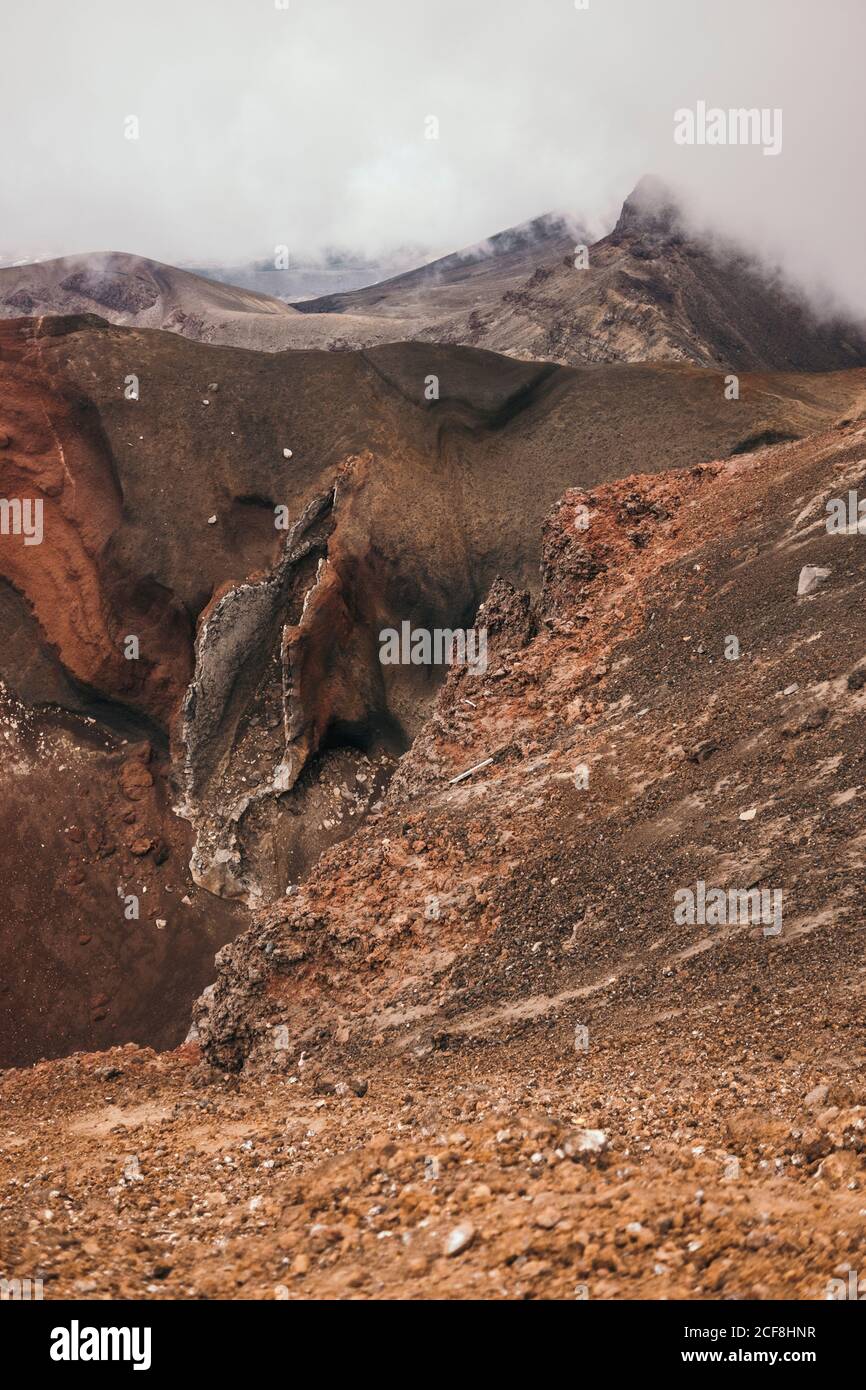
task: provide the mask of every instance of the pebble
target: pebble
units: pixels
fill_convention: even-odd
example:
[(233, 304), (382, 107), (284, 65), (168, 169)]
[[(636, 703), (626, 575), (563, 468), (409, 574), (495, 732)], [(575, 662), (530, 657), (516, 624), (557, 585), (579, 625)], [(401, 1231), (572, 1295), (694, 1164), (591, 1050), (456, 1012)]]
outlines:
[(454, 1228), (447, 1237), (443, 1247), (443, 1252), (446, 1257), (452, 1257), (461, 1253), (471, 1245), (476, 1235), (475, 1227), (469, 1222), (464, 1222)]
[(829, 1091), (828, 1085), (824, 1084), (819, 1084), (812, 1089), (804, 1098), (804, 1104), (810, 1108), (816, 1108), (824, 1105), (827, 1099)]
[(814, 593), (831, 574), (831, 570), (822, 566), (802, 566), (798, 580), (797, 597)]
[(590, 1157), (597, 1157), (605, 1151), (608, 1145), (607, 1135), (604, 1131), (596, 1129), (575, 1129), (566, 1134), (560, 1144), (560, 1148), (565, 1156), (574, 1160)]

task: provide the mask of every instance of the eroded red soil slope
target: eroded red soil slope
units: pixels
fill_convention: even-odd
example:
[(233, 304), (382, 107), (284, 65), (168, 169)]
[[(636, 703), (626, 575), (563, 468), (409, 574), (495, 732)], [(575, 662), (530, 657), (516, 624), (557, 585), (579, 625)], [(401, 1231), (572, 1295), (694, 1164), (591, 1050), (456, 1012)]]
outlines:
[[(220, 954), (215, 983), (195, 1011), (201, 1044), (161, 1058), (135, 1049), (78, 1057), (3, 1076), (3, 1240), (11, 1273), (43, 1275), (50, 1295), (289, 1297), (827, 1297), (829, 1282), (861, 1267), (864, 1252), (863, 879), (864, 537), (826, 532), (826, 500), (866, 486), (866, 431), (860, 421), (797, 443), (698, 467), (568, 492), (545, 526), (538, 603), (499, 583), (486, 606), (493, 658), (484, 677), (452, 672), (378, 811), (351, 840), (329, 850), (301, 887)], [(782, 932), (755, 918), (694, 925), (675, 917), (676, 893), (697, 884), (783, 892)], [(829, 571), (811, 592), (797, 596), (803, 566)], [(491, 757), (493, 761), (456, 785), (450, 779)]]

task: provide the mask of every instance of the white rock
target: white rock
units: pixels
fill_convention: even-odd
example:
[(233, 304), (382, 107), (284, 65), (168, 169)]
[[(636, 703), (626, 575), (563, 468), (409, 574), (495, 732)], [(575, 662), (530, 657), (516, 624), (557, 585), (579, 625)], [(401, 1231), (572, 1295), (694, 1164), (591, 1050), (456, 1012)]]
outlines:
[(127, 1182), (131, 1182), (135, 1181), (139, 1182), (144, 1180), (140, 1167), (140, 1161), (137, 1155), (134, 1154), (127, 1157), (123, 1167), (123, 1177)]
[(608, 1142), (606, 1132), (598, 1129), (576, 1129), (569, 1132), (562, 1142), (561, 1147), (566, 1156), (573, 1159), (598, 1156), (605, 1151)]
[(806, 565), (801, 568), (798, 582), (797, 597), (814, 593), (819, 587), (831, 574), (831, 570), (827, 568)]
[(739, 819), (742, 821), (752, 821), (755, 817), (757, 808), (754, 807), (739, 814)]
[(459, 1254), (470, 1246), (475, 1237), (475, 1229), (471, 1222), (463, 1222), (451, 1231), (444, 1244), (444, 1255), (451, 1257)]
[(216, 524), (217, 520), (216, 513), (208, 518), (208, 522), (207, 524), (211, 525)]

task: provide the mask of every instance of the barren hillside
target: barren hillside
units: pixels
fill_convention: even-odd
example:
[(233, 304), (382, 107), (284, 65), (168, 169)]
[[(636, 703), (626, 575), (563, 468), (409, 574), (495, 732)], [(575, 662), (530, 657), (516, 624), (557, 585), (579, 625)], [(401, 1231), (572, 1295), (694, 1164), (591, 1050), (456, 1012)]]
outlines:
[(98, 314), (113, 323), (135, 328), (160, 328), (203, 342), (274, 352), (292, 349), (343, 351), (411, 341), (478, 347), (527, 362), (541, 360), (564, 365), (628, 362), (678, 363), (736, 371), (829, 371), (866, 365), (866, 326), (814, 312), (793, 285), (737, 247), (692, 231), (670, 192), (655, 180), (645, 178), (627, 199), (613, 232), (594, 244), (575, 217), (552, 213), (492, 235), (488, 240), (364, 288), (287, 303), (280, 299), (136, 256), (102, 253), (0, 268), (0, 316)]
[[(0, 934), (4, 1060), (10, 1062), (129, 1040), (167, 1045), (183, 1038), (191, 1000), (210, 978), (214, 949), (240, 929), (248, 911), (282, 896), (328, 845), (347, 837), (376, 801), (426, 717), (438, 686), (435, 669), (380, 665), (377, 634), (404, 621), (447, 627), (469, 623), (497, 577), (536, 590), (543, 517), (567, 487), (724, 457), (755, 440), (805, 434), (862, 409), (863, 374), (744, 378), (740, 401), (725, 400), (722, 377), (708, 371), (649, 366), (570, 369), (520, 363), (467, 349), (408, 344), (359, 354), (262, 354), (189, 342), (175, 335), (109, 326), (96, 318), (9, 321), (0, 334), (0, 490), (43, 506), (42, 543), (5, 533), (0, 547), (4, 762), (2, 885), (12, 912)], [(429, 373), (440, 378), (439, 400), (424, 399)], [(130, 373), (138, 378), (138, 399), (126, 394)]]
[[(0, 319), (34, 315), (96, 314), (118, 325), (166, 330), (194, 340), (275, 352), (291, 347), (338, 347), (345, 344), (347, 332), (358, 346), (394, 340), (393, 325), (383, 326), (374, 321), (348, 319), (346, 331), (336, 328), (333, 319), (312, 314), (302, 318), (285, 300), (247, 288), (228, 284), (139, 256), (111, 252), (67, 257), (0, 268)], [(412, 336), (408, 330), (395, 336)]]
[[(453, 670), (377, 812), (218, 958), (215, 982), (196, 1009), (198, 1040), (168, 1057), (128, 1048), (5, 1074), (0, 1162), (14, 1177), (2, 1219), (14, 1269), (41, 1268), (54, 1296), (311, 1297), (820, 1298), (859, 1261), (863, 1246), (863, 953), (861, 924), (864, 659), (862, 537), (826, 529), (826, 501), (866, 485), (863, 419), (787, 446), (566, 491), (544, 524), (537, 599), (498, 583), (484, 610), (493, 657), (485, 675)], [(782, 893), (780, 915), (691, 924), (675, 914), (678, 894), (703, 882), (729, 893)]]
[(629, 197), (613, 232), (591, 246), (577, 229), (554, 222), (548, 236), (513, 245), (491, 245), (487, 259), (479, 264), (454, 258), (366, 289), (307, 301), (295, 306), (306, 314), (377, 315), (414, 323), (412, 336), (432, 341), (471, 344), (525, 359), (542, 358), (562, 363), (671, 361), (736, 370), (822, 370), (863, 365), (866, 359), (865, 325), (818, 318), (792, 286), (737, 248), (689, 231), (671, 194), (655, 180), (644, 179)]

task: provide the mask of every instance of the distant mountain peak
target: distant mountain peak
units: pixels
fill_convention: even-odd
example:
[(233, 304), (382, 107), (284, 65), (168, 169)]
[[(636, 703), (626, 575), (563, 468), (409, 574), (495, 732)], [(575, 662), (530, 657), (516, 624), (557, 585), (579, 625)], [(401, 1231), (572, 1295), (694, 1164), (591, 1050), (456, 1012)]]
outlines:
[(647, 234), (659, 237), (668, 237), (681, 233), (683, 229), (683, 215), (681, 205), (672, 189), (661, 179), (654, 175), (643, 176), (624, 202), (613, 235), (615, 239), (624, 235)]

